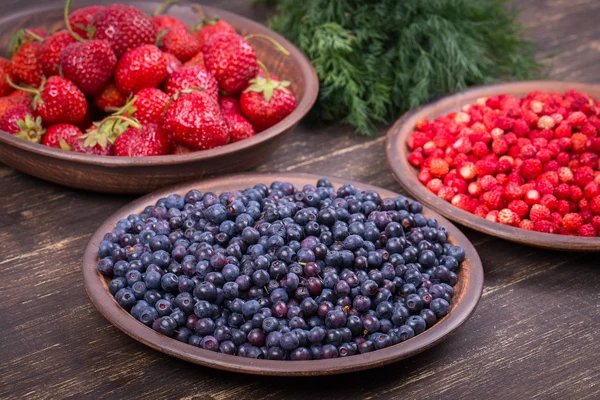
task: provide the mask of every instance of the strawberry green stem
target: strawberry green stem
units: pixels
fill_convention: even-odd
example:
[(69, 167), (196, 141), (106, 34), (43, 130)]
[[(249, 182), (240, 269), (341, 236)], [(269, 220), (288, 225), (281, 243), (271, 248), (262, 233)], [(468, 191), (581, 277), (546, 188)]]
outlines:
[(263, 63), (259, 60), (257, 60), (257, 63), (258, 65), (264, 73), (265, 74), (265, 78), (266, 82), (270, 82), (270, 76), (267, 68), (264, 63)]
[(41, 41), (45, 40), (40, 36), (30, 30), (26, 29), (25, 32), (26, 34), (30, 36), (37, 41), (43, 42)]
[(137, 96), (133, 96), (133, 97), (129, 99), (125, 105), (120, 108), (115, 108), (113, 113), (113, 116), (118, 116), (124, 114), (135, 102), (138, 98)]
[(166, 9), (173, 4), (177, 3), (180, 0), (167, 0), (157, 7), (153, 14), (153, 16), (157, 16), (163, 14)]
[(79, 35), (75, 32), (73, 30), (70, 24), (69, 19), (69, 11), (72, 1), (73, 0), (66, 0), (64, 11), (64, 19), (66, 27), (68, 31), (74, 39), (80, 42), (84, 42), (85, 40)]
[(10, 86), (16, 90), (20, 90), (29, 93), (36, 95), (40, 94), (39, 93), (39, 90), (32, 88), (26, 87), (22, 87), (17, 85), (13, 82), (8, 74), (6, 74), (6, 80), (9, 85)]
[(258, 38), (263, 39), (268, 41), (272, 44), (273, 44), (276, 49), (277, 50), (287, 56), (291, 55), (290, 54), (288, 50), (284, 48), (281, 44), (274, 39), (268, 36), (263, 34), (256, 33), (254, 34), (250, 34), (245, 36), (244, 39), (249, 40), (247, 39)]
[(113, 115), (108, 117), (103, 121), (120, 120), (126, 122), (131, 126), (137, 129), (141, 129), (142, 125), (136, 120), (132, 118), (127, 117), (120, 115)]

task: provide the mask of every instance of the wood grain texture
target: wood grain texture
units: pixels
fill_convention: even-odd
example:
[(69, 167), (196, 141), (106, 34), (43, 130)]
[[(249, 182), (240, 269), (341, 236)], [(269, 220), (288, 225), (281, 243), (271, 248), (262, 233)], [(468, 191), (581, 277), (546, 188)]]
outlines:
[[(255, 167), (266, 157), (280, 147), (285, 139), (312, 107), (318, 94), (318, 80), (315, 70), (306, 56), (287, 40), (264, 26), (234, 13), (205, 6), (203, 12), (208, 17), (219, 16), (233, 25), (241, 35), (259, 34), (271, 37), (288, 50), (290, 55), (285, 56), (267, 41), (251, 39), (257, 58), (263, 62), (271, 72), (291, 82), (290, 87), (296, 97), (297, 105), (293, 112), (277, 124), (251, 138), (224, 146), (183, 155), (170, 155), (150, 157), (105, 157), (65, 151), (26, 141), (4, 132), (0, 132), (0, 157), (6, 165), (42, 179), (79, 189), (115, 193), (147, 193), (159, 187), (209, 175), (243, 171)], [(0, 46), (7, 47), (12, 32), (23, 26), (40, 26), (49, 30), (62, 24), (64, 3), (60, 1), (45, 3), (34, 8), (19, 7), (13, 13), (6, 13), (0, 17)], [(181, 1), (169, 8), (169, 13), (179, 18), (189, 26), (198, 24), (198, 17), (188, 2)], [(159, 1), (132, 1), (132, 5), (150, 13), (160, 5)], [(112, 0), (95, 0), (100, 4), (111, 4)]]
[[(600, 368), (598, 363), (600, 318), (600, 263), (597, 255), (546, 251), (504, 241), (467, 229), (463, 230), (479, 252), (486, 272), (484, 293), (475, 314), (449, 340), (410, 359), (375, 370), (349, 375), (314, 379), (255, 377), (217, 371), (183, 362), (147, 348), (114, 328), (94, 308), (83, 289), (80, 261), (85, 245), (101, 221), (134, 198), (123, 196), (92, 195), (50, 184), (0, 166), (0, 309), (0, 399), (120, 399), (124, 398), (206, 400), (305, 399), (414, 399), (433, 398), (456, 399), (600, 399)], [(352, 134), (350, 128), (338, 126), (310, 126), (301, 124), (280, 149), (259, 165), (258, 171), (290, 171), (329, 174), (372, 184), (402, 193), (385, 163), (385, 125), (375, 138), (362, 138)], [(554, 79), (600, 83), (599, 16), (600, 4), (597, 0), (522, 0), (517, 3), (523, 10), (522, 21), (532, 28), (528, 36), (540, 44), (540, 55), (562, 51), (554, 60)], [(248, 0), (211, 3), (262, 22), (266, 13), (263, 5), (252, 6)], [(24, 0), (3, 1), (5, 9), (28, 3)]]
[(447, 96), (405, 114), (397, 120), (387, 133), (386, 155), (390, 169), (398, 181), (409, 194), (444, 216), (460, 224), (487, 234), (518, 243), (555, 250), (600, 252), (600, 237), (583, 237), (545, 233), (525, 230), (520, 228), (493, 222), (461, 209), (442, 199), (428, 189), (418, 178), (419, 171), (408, 162), (410, 151), (407, 143), (418, 121), (425, 119), (431, 121), (437, 117), (446, 115), (451, 112), (460, 111), (463, 106), (475, 103), (478, 98), (490, 97), (502, 93), (520, 98), (533, 91), (559, 92), (564, 93), (571, 88), (590, 95), (596, 99), (600, 99), (600, 85), (555, 81), (528, 81), (496, 84), (471, 88), (456, 94)]

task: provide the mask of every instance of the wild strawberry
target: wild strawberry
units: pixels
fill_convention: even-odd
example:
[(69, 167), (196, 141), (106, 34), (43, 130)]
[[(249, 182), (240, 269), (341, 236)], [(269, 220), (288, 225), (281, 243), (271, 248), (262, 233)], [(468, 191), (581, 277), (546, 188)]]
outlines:
[(432, 139), (431, 138), (430, 134), (426, 132), (422, 132), (417, 130), (417, 131), (412, 132), (408, 139), (407, 143), (409, 148), (413, 150), (417, 148), (422, 147), (428, 142)]
[(279, 81), (269, 77), (264, 77), (258, 76), (250, 81), (251, 85), (244, 90), (240, 97), (240, 106), (243, 114), (250, 122), (258, 133), (269, 128), (281, 121), (291, 113), (296, 107), (296, 100), (294, 95), (288, 87), (291, 83), (287, 81)]
[(478, 197), (483, 193), (483, 189), (480, 183), (478, 182), (472, 182), (468, 185), (467, 190), (467, 192), (473, 197)]
[(466, 162), (458, 169), (458, 173), (460, 177), (466, 181), (469, 181), (475, 179), (477, 175), (475, 165), (471, 162)]
[(127, 109), (128, 114), (144, 125), (147, 124), (157, 124), (162, 125), (164, 119), (166, 108), (169, 102), (170, 97), (159, 89), (153, 88), (145, 88), (136, 93), (130, 109)]
[(170, 141), (169, 136), (158, 124), (145, 124), (140, 128), (131, 126), (115, 140), (114, 147), (114, 152), (116, 156), (136, 157), (147, 156), (156, 156), (168, 154), (170, 149)]
[(535, 222), (543, 220), (548, 220), (550, 217), (551, 212), (550, 211), (547, 207), (539, 204), (535, 204), (531, 207), (529, 216), (531, 220)]
[(157, 34), (159, 37), (162, 31), (174, 28), (183, 29), (187, 30), (186, 25), (179, 19), (175, 17), (168, 15), (155, 15), (151, 17)]
[(116, 56), (107, 42), (99, 40), (93, 40), (85, 42), (78, 42), (68, 45), (62, 52), (60, 58), (60, 63), (63, 76), (76, 84), (86, 96), (94, 96), (100, 93), (110, 83), (117, 60)]
[(0, 98), (9, 95), (14, 90), (8, 82), (7, 77), (12, 80), (15, 81), (15, 76), (13, 72), (12, 63), (8, 60), (4, 58), (0, 57)]
[(472, 205), (471, 200), (468, 195), (462, 194), (457, 194), (451, 199), (451, 204), (457, 207), (466, 211), (471, 212), (473, 209)]
[(112, 4), (98, 11), (91, 19), (91, 26), (95, 30), (94, 39), (107, 41), (118, 59), (122, 57), (126, 52), (140, 46), (148, 44), (155, 44), (157, 40), (157, 34), (151, 18), (141, 11), (132, 6), (117, 4)]
[(225, 121), (229, 129), (229, 133), (231, 138), (231, 142), (237, 142), (254, 136), (255, 134), (254, 130), (252, 126), (242, 115), (230, 112), (223, 112), (222, 114)]
[(44, 75), (48, 77), (50, 76), (59, 75), (60, 55), (64, 48), (71, 44), (77, 42), (67, 30), (62, 30), (53, 34), (42, 42), (39, 53), (40, 62)]
[(248, 87), (249, 81), (257, 75), (258, 67), (256, 56), (253, 47), (243, 38), (236, 34), (223, 32), (213, 36), (208, 43), (204, 44), (202, 50), (206, 67), (215, 77), (219, 84), (219, 87), (229, 94), (236, 94)]
[(522, 200), (513, 200), (508, 204), (508, 208), (521, 218), (523, 218), (528, 214), (529, 210), (529, 206)]
[(212, 148), (226, 144), (229, 139), (229, 131), (227, 126), (221, 115), (218, 103), (213, 97), (203, 92), (187, 89), (180, 93), (168, 106), (164, 123), (164, 128), (173, 135), (174, 140), (191, 148), (202, 150)]
[(433, 179), (433, 178), (429, 169), (427, 168), (423, 168), (419, 171), (418, 175), (418, 179), (421, 183), (426, 184)]
[(6, 111), (0, 120), (0, 130), (4, 131), (11, 134), (28, 141), (39, 143), (44, 132), (41, 125), (41, 118), (35, 115), (29, 107), (22, 105), (16, 105)]
[(437, 194), (442, 186), (443, 186), (443, 182), (439, 179), (435, 178), (437, 179), (431, 179), (426, 183), (426, 187), (432, 192)]
[(518, 223), (519, 219), (516, 213), (515, 213), (511, 210), (507, 208), (503, 208), (505, 209), (500, 210), (498, 214), (498, 222), (505, 225), (514, 225)]
[(549, 210), (553, 212), (557, 210), (558, 204), (558, 200), (554, 195), (550, 194), (544, 194), (541, 199), (539, 203), (541, 205), (546, 206)]
[(43, 137), (41, 143), (44, 145), (49, 147), (60, 148), (64, 150), (70, 150), (74, 141), (83, 134), (79, 128), (70, 124), (56, 124), (49, 127)]
[(493, 222), (497, 223), (498, 221), (499, 210), (491, 210), (485, 217), (486, 219), (492, 222)]
[(497, 171), (498, 162), (492, 159), (483, 159), (479, 160), (475, 163), (475, 167), (477, 174), (477, 176), (482, 177), (488, 175), (493, 175)]
[(499, 210), (504, 208), (506, 201), (503, 192), (496, 190), (492, 191), (486, 192), (482, 194), (481, 199), (484, 205), (486, 205), (489, 209), (494, 210)]
[(588, 199), (590, 199), (600, 194), (600, 184), (599, 184), (594, 181), (590, 181), (590, 182), (586, 184), (583, 190), (584, 197)]
[(579, 111), (575, 111), (577, 112), (574, 112), (568, 116), (567, 121), (571, 126), (576, 127), (580, 127), (587, 122), (587, 116), (583, 113)]
[(534, 224), (534, 230), (538, 232), (547, 233), (555, 233), (557, 232), (557, 228), (556, 224), (546, 220), (541, 220), (539, 221), (535, 221)]
[(224, 21), (217, 18), (217, 19), (203, 21), (202, 25), (194, 32), (194, 35), (198, 40), (201, 46), (203, 46), (208, 42), (210, 38), (216, 34), (224, 32), (234, 34), (236, 33), (235, 28), (228, 23)]
[(174, 55), (167, 53), (163, 53), (163, 57), (165, 58), (167, 65), (167, 76), (169, 76), (174, 72), (183, 66), (183, 63), (177, 59)]
[(447, 175), (449, 171), (449, 167), (448, 163), (444, 160), (440, 158), (432, 158), (426, 161), (426, 165), (431, 173), (432, 177), (437, 178), (442, 178)]
[(414, 151), (409, 154), (408, 159), (409, 163), (414, 166), (416, 167), (420, 167), (423, 163), (425, 159), (422, 152), (418, 151)]
[(118, 62), (115, 71), (115, 82), (117, 89), (127, 96), (135, 93), (144, 88), (159, 86), (167, 76), (167, 64), (162, 52), (155, 45), (143, 45), (126, 52)]
[(238, 113), (236, 114), (241, 114), (241, 109), (239, 103), (239, 102), (236, 98), (227, 96), (219, 96), (219, 105), (223, 113), (227, 112)]
[(447, 186), (442, 186), (438, 191), (437, 196), (446, 201), (450, 202), (454, 197), (456, 193), (451, 187)]
[(527, 191), (524, 196), (524, 200), (527, 204), (531, 206), (535, 205), (539, 203), (541, 199), (541, 195), (540, 194), (537, 190), (533, 189)]
[(14, 75), (19, 83), (36, 87), (41, 84), (43, 73), (39, 53), (41, 45), (39, 42), (29, 42), (22, 45), (14, 55), (12, 59), (12, 67)]
[(94, 103), (97, 108), (102, 111), (108, 113), (114, 112), (125, 105), (127, 101), (127, 97), (117, 90), (116, 86), (112, 82), (100, 93), (94, 97)]
[(519, 228), (532, 231), (534, 230), (534, 223), (531, 221), (527, 219), (523, 219), (525, 220), (521, 220), (518, 226), (519, 226)]
[(596, 230), (594, 229), (593, 225), (589, 224), (586, 224), (581, 226), (577, 232), (579, 236), (586, 237), (595, 237), (597, 234)]
[(577, 232), (579, 228), (583, 225), (583, 218), (577, 213), (570, 213), (562, 217), (562, 224), (565, 229), (569, 232)]
[(103, 6), (90, 6), (88, 7), (80, 8), (70, 13), (68, 20), (70, 25), (75, 33), (84, 39), (88, 39), (91, 28), (91, 21), (95, 14), (104, 8)]
[(184, 64), (186, 66), (197, 66), (205, 68), (203, 52), (199, 52)]
[(219, 90), (218, 83), (209, 71), (199, 66), (184, 66), (171, 74), (167, 79), (165, 85), (165, 92), (170, 96), (174, 95), (179, 92), (186, 89), (201, 89), (210, 96), (217, 101), (219, 94), (218, 95)]
[(496, 178), (491, 175), (487, 175), (480, 178), (479, 181), (484, 191), (488, 191), (492, 190), (496, 185), (497, 187), (497, 182)]
[(591, 222), (592, 225), (597, 232), (600, 232), (600, 215), (596, 215), (592, 217)]
[(189, 33), (185, 27), (172, 27), (165, 32), (161, 37), (159, 46), (162, 51), (175, 55), (181, 62), (186, 62), (199, 53), (202, 48), (198, 40), (194, 36)]
[(591, 212), (595, 214), (600, 216), (600, 195), (597, 195), (589, 201), (589, 208)]
[(520, 173), (526, 180), (530, 180), (534, 179), (543, 172), (543, 166), (542, 162), (536, 159), (528, 159), (523, 162), (521, 168)]
[(574, 173), (574, 178), (573, 182), (579, 187), (583, 187), (588, 183), (594, 179), (594, 172), (592, 168), (585, 166), (584, 166), (580, 168)]

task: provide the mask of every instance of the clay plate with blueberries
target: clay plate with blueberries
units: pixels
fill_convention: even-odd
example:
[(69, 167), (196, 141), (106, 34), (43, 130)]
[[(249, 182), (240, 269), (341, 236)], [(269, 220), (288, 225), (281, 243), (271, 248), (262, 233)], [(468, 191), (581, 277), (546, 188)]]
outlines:
[[(324, 178), (314, 175), (294, 173), (280, 174), (267, 174), (247, 173), (182, 184), (152, 193), (129, 204), (107, 219), (98, 229), (89, 241), (83, 257), (83, 275), (85, 287), (94, 305), (110, 322), (132, 338), (166, 354), (194, 363), (213, 368), (248, 374), (292, 376), (313, 376), (345, 373), (379, 367), (410, 357), (431, 347), (444, 340), (466, 321), (475, 309), (481, 295), (483, 286), (483, 269), (479, 256), (471, 243), (455, 226), (438, 214), (417, 204), (413, 207), (410, 201), (388, 190), (356, 182), (350, 182), (337, 178)], [(326, 236), (337, 235), (336, 230), (331, 231), (323, 230), (324, 234), (319, 240), (313, 235), (306, 237), (294, 230), (298, 228), (310, 233), (316, 223), (303, 210), (301, 202), (308, 204), (315, 199), (324, 199), (323, 190), (329, 190), (330, 196), (336, 196), (335, 205), (344, 208), (342, 197), (350, 199), (355, 189), (364, 193), (366, 210), (374, 219), (362, 229), (360, 223), (348, 226), (354, 234), (335, 241), (327, 240)], [(214, 227), (223, 232), (213, 237), (222, 245), (227, 246), (228, 264), (223, 266), (224, 256), (217, 243), (212, 247), (216, 252), (206, 258), (213, 239), (199, 224), (199, 229), (191, 238), (192, 244), (184, 240), (175, 241), (171, 251), (155, 250), (167, 245), (160, 236), (148, 236), (152, 228), (166, 232), (168, 226), (178, 225), (176, 211), (171, 208), (183, 210), (189, 216), (196, 215), (200, 218), (199, 223), (214, 232)], [(387, 263), (378, 258), (377, 254), (384, 255), (385, 249), (367, 252), (360, 239), (356, 242), (357, 236), (364, 235), (364, 245), (375, 246), (372, 241), (381, 236), (373, 234), (374, 224), (381, 225), (381, 217), (386, 221), (387, 233), (380, 237), (383, 243), (412, 243), (419, 240), (419, 262), (440, 266), (433, 269), (432, 281), (416, 272), (417, 265), (407, 264), (405, 269), (401, 256), (390, 248), (389, 259)], [(287, 246), (272, 248), (266, 243), (277, 244), (275, 239), (284, 240), (276, 233), (282, 226), (273, 213), (276, 208), (290, 203), (268, 206), (268, 210), (261, 212), (259, 202), (251, 200), (268, 193), (270, 197), (265, 205), (282, 197), (292, 196), (295, 200), (297, 227), (288, 219), (288, 235), (300, 235), (302, 243), (296, 242), (296, 251)], [(142, 268), (148, 256), (143, 256), (126, 272), (123, 268), (125, 263), (108, 239), (122, 243), (117, 236), (126, 241), (131, 239), (138, 231), (142, 242), (155, 251), (157, 264)], [(284, 341), (297, 334), (308, 334), (311, 325), (318, 332), (320, 326), (327, 327), (333, 336), (319, 337), (310, 336), (311, 343), (323, 343), (315, 348), (321, 351), (316, 361), (308, 352), (308, 343)], [(263, 254), (272, 254), (274, 258), (268, 270), (267, 279), (272, 279), (263, 287), (273, 296), (272, 305), (257, 282), (266, 272), (260, 265), (263, 261), (261, 242), (274, 251)], [(184, 256), (180, 269), (172, 263), (161, 277), (159, 271), (164, 257), (171, 253), (176, 260), (183, 256), (187, 245), (194, 255)], [(375, 281), (367, 279), (362, 287), (350, 282), (361, 274), (366, 276), (368, 269), (375, 280), (380, 272), (371, 263), (382, 263), (381, 269), (386, 271), (386, 279)], [(420, 257), (434, 254), (427, 248), (434, 243), (439, 246), (444, 242), (440, 264)], [(334, 301), (338, 294), (355, 300), (348, 306), (342, 307), (341, 302), (336, 309), (327, 299)], [(230, 214), (229, 220), (237, 223), (223, 221), (220, 226), (211, 222), (225, 210), (224, 205)], [(335, 284), (335, 290), (324, 288), (329, 279), (338, 279), (332, 268), (339, 272), (341, 285)], [(325, 211), (319, 218), (322, 224), (332, 224), (329, 208), (325, 204)], [(392, 292), (395, 296), (392, 301), (389, 288), (394, 270), (392, 262), (397, 266), (394, 284), (400, 286)], [(182, 307), (169, 315), (168, 303), (175, 294), (175, 304)], [(418, 276), (419, 295), (415, 294), (413, 283), (408, 284), (397, 274), (402, 274), (408, 283)], [(249, 258), (239, 254), (239, 243), (256, 243), (260, 231), (261, 238), (256, 245), (242, 246), (243, 251)], [(342, 267), (348, 253), (355, 263), (343, 272)], [(391, 320), (383, 320), (374, 327), (375, 315), (385, 318), (386, 312), (392, 313)], [(247, 220), (247, 215), (256, 216), (257, 220), (244, 228), (243, 221)], [(422, 295), (431, 302), (431, 306), (411, 299)], [(169, 206), (170, 223), (166, 225), (161, 221), (166, 210)], [(394, 342), (389, 342), (390, 336), (378, 334), (381, 328), (398, 339)], [(106, 258), (109, 253), (116, 255), (121, 260), (114, 264)], [(217, 286), (222, 294), (221, 300), (210, 295)], [(413, 321), (423, 325), (414, 336), (407, 334), (417, 328)], [(339, 317), (347, 313), (347, 325), (340, 325)], [(348, 342), (342, 344), (338, 343), (347, 333), (352, 335)], [(391, 222), (396, 216), (405, 228), (405, 239), (399, 223)], [(141, 297), (155, 304), (153, 308), (141, 303)], [(255, 286), (244, 286), (249, 277), (251, 273)], [(238, 203), (242, 197), (248, 197), (247, 208)], [(369, 311), (368, 295), (377, 303)], [(389, 340), (374, 348), (372, 340)], [(262, 308), (256, 310), (253, 298), (258, 298)], [(272, 221), (273, 231), (266, 225), (261, 227), (266, 221), (262, 218)], [(241, 259), (239, 271), (231, 257)], [(295, 324), (312, 324), (297, 331)], [(285, 309), (285, 304), (289, 305), (288, 314), (281, 314), (281, 307)], [(316, 305), (314, 298), (319, 302), (319, 311), (308, 309)], [(287, 265), (285, 275), (278, 275), (280, 268)], [(434, 309), (434, 305), (444, 304), (445, 310)], [(422, 240), (426, 229), (430, 243)], [(350, 293), (347, 283), (359, 291)], [(217, 310), (230, 316), (225, 317), (214, 314)], [(347, 249), (330, 253), (332, 247)], [(403, 254), (409, 261), (417, 255)], [(259, 325), (266, 332), (271, 332), (265, 339)], [(356, 277), (347, 275), (356, 267)], [(142, 292), (151, 287), (157, 287), (142, 296)], [(247, 340), (244, 335), (240, 341), (239, 332), (248, 333)], [(318, 262), (305, 261), (314, 255)], [(278, 330), (284, 336), (276, 337), (274, 330)], [(361, 211), (351, 211), (356, 219)], [(183, 310), (188, 315), (187, 320), (180, 315)], [(425, 226), (423, 231), (410, 227)], [(353, 207), (362, 207), (352, 199)], [(157, 220), (148, 220), (152, 215), (157, 215)], [(413, 251), (417, 248), (408, 246), (406, 251)], [(434, 275), (445, 271), (446, 277)], [(204, 273), (212, 269), (208, 265), (215, 265), (213, 272)], [(393, 300), (398, 308), (390, 309)], [(419, 315), (419, 310), (410, 307), (424, 307)], [(290, 192), (292, 184), (298, 192)], [(290, 259), (290, 250), (297, 254)], [(434, 227), (438, 226), (447, 228), (441, 231)], [(321, 295), (313, 293), (316, 286)], [(159, 208), (149, 208), (158, 202)], [(214, 196), (227, 192), (219, 199)], [(242, 193), (234, 191), (250, 188)], [(374, 203), (381, 204), (381, 212)], [(354, 184), (340, 189), (343, 184)], [(192, 286), (194, 295), (193, 300), (190, 293)], [(425, 316), (429, 322), (425, 329)], [(141, 220), (136, 218), (132, 214), (140, 215)], [(369, 265), (357, 266), (368, 261)], [(359, 351), (351, 344), (358, 344)], [(158, 301), (157, 293), (163, 293)], [(396, 319), (395, 313), (399, 313), (400, 319)], [(270, 327), (266, 325), (270, 315)], [(155, 274), (160, 281), (154, 282)], [(402, 305), (405, 301), (409, 311)], [(457, 268), (457, 259), (462, 261)], [(301, 307), (292, 305), (292, 300)], [(376, 295), (373, 290), (379, 286)], [(276, 327), (271, 324), (278, 320)], [(170, 275), (178, 275), (177, 280)], [(448, 296), (449, 302), (442, 300)], [(307, 313), (304, 317), (301, 309)], [(136, 291), (134, 299), (132, 290)]]
[[(425, 120), (432, 121), (439, 117), (459, 114), (464, 117), (461, 111), (466, 104), (488, 104), (486, 99), (496, 99), (502, 93), (519, 99), (524, 98), (533, 92), (555, 92), (562, 96), (569, 91), (590, 96), (596, 99), (600, 98), (600, 85), (552, 81), (532, 81), (528, 82), (506, 83), (472, 88), (440, 99), (422, 107), (409, 112), (400, 118), (387, 133), (386, 156), (390, 167), (399, 183), (415, 198), (442, 215), (460, 224), (484, 233), (518, 243), (549, 249), (572, 251), (600, 251), (600, 237), (586, 237), (579, 235), (593, 233), (592, 228), (598, 233), (597, 227), (600, 216), (593, 216), (598, 210), (597, 188), (593, 180), (598, 181), (598, 166), (591, 166), (578, 175), (576, 169), (574, 164), (570, 164), (571, 142), (580, 147), (577, 157), (586, 152), (586, 162), (597, 163), (597, 153), (598, 137), (593, 135), (597, 118), (588, 118), (580, 112), (564, 121), (558, 122), (562, 118), (551, 115), (544, 116), (544, 102), (528, 101), (527, 106), (540, 112), (537, 117), (528, 112), (527, 118), (533, 118), (537, 121), (529, 121), (531, 130), (543, 131), (547, 127), (561, 132), (559, 136), (567, 137), (570, 142), (561, 156), (558, 167), (551, 162), (546, 171), (532, 171), (542, 165), (533, 159), (542, 154), (533, 152), (527, 157), (527, 173), (530, 179), (539, 173), (543, 174), (552, 169), (560, 173), (557, 185), (550, 185), (555, 194), (566, 200), (558, 205), (568, 207), (562, 211), (563, 220), (558, 222), (558, 215), (548, 212), (561, 211), (556, 209), (556, 197), (548, 196), (540, 201), (540, 194), (535, 192), (541, 187), (530, 186), (536, 190), (519, 197), (525, 202), (517, 202), (510, 205), (513, 210), (519, 211), (519, 206), (524, 208), (524, 219), (538, 220), (555, 217), (557, 224), (552, 226), (548, 221), (535, 225), (543, 230), (548, 226), (556, 233), (545, 233), (533, 229), (535, 223), (529, 220), (524, 223), (530, 230), (520, 228), (517, 219), (513, 225), (498, 223), (498, 218), (515, 217), (511, 212), (485, 214), (485, 210), (478, 215), (456, 206), (464, 197), (454, 197), (457, 193), (444, 199), (445, 194), (436, 194), (431, 188), (438, 190), (432, 183), (429, 187), (422, 181), (431, 181), (433, 177), (419, 176), (422, 172), (409, 161), (411, 150), (408, 144), (412, 134), (417, 130), (417, 125)], [(576, 99), (579, 104), (573, 106), (580, 108), (591, 116), (598, 103), (587, 97)], [(512, 160), (500, 145), (506, 145), (500, 140), (496, 145), (480, 146), (483, 153), (498, 151), (507, 160)], [(586, 205), (589, 214), (586, 221), (576, 215), (570, 215), (564, 220), (564, 215), (574, 212), (573, 206)], [(580, 184), (583, 188), (571, 188), (575, 193), (574, 197), (558, 193), (578, 179), (588, 185)], [(492, 143), (504, 135), (502, 131), (491, 131)], [(475, 172), (469, 163), (471, 170), (456, 171), (461, 174)], [(577, 201), (586, 196), (585, 203), (569, 202), (573, 198)], [(440, 164), (445, 168), (447, 164), (438, 160), (436, 167)], [(467, 186), (466, 195), (472, 189), (478, 188)], [(482, 182), (476, 176), (471, 182)], [(443, 177), (434, 182), (438, 183), (445, 181)], [(562, 105), (573, 104), (570, 99)], [(586, 123), (576, 122), (579, 117)], [(520, 145), (532, 144), (521, 141)], [(535, 143), (550, 143), (543, 140)], [(450, 172), (456, 166), (450, 165)], [(572, 227), (572, 231), (566, 231), (568, 227)]]
[[(178, 145), (176, 154), (160, 155), (148, 157), (134, 157), (100, 156), (64, 150), (26, 141), (14, 135), (0, 132), (0, 160), (7, 165), (28, 174), (56, 183), (80, 189), (103, 192), (122, 193), (146, 193), (159, 187), (174, 183), (214, 174), (246, 170), (255, 166), (280, 147), (285, 139), (314, 104), (318, 93), (318, 80), (315, 70), (305, 55), (282, 36), (255, 22), (238, 15), (210, 7), (202, 7), (201, 11), (208, 20), (218, 17), (232, 26), (240, 36), (254, 35), (254, 39), (248, 39), (255, 51), (257, 59), (263, 63), (270, 73), (278, 77), (283, 82), (283, 90), (289, 89), (295, 97), (295, 109), (272, 127), (255, 129), (257, 135), (227, 144), (185, 154), (186, 149)], [(64, 2), (57, 2), (24, 9), (15, 9), (0, 18), (0, 47), (4, 48), (6, 58), (11, 35), (20, 28), (39, 27), (49, 32), (64, 28)], [(174, 4), (170, 4), (164, 13), (180, 19), (191, 31), (201, 20), (196, 6), (182, 0)], [(150, 16), (162, 3), (154, 1), (148, 2), (134, 1), (126, 4), (136, 7)], [(178, 38), (165, 35), (157, 43), (160, 47), (169, 40), (170, 46), (176, 47)], [(71, 14), (91, 3), (75, 1), (70, 10)], [(289, 52), (287, 56), (269, 41), (263, 40), (265, 36), (274, 40)], [(113, 1), (101, 0), (93, 3), (105, 6), (114, 3)], [(87, 96), (88, 104), (94, 104), (94, 97)], [(17, 85), (24, 86), (23, 79), (15, 80)], [(67, 143), (66, 150), (75, 148)], [(130, 145), (134, 150), (139, 146)], [(137, 90), (133, 84), (131, 91)], [(181, 96), (198, 95), (193, 93)]]

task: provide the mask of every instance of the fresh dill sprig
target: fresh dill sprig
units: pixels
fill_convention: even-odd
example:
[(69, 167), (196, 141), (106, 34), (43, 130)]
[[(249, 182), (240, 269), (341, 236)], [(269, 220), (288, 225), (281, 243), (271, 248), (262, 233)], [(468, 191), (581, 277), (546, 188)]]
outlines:
[(276, 0), (278, 13), (269, 20), (270, 26), (293, 41), (308, 55), (316, 69), (321, 86), (318, 104), (312, 113), (321, 120), (342, 122), (353, 126), (362, 136), (374, 133), (376, 123), (390, 121), (401, 113), (441, 95), (463, 89), (468, 86), (493, 82), (498, 80), (531, 79), (542, 76), (545, 68), (535, 60), (534, 46), (523, 38), (523, 28), (517, 21), (517, 11), (508, 7), (507, 0), (383, 0), (375, 1), (353, 0)]

